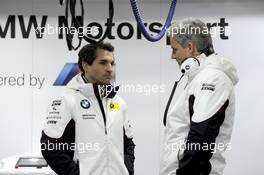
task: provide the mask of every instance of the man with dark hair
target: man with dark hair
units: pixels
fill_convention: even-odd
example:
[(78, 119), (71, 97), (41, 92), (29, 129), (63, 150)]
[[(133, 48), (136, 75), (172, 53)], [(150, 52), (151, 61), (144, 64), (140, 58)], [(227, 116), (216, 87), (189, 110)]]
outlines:
[(171, 58), (177, 61), (184, 76), (188, 78), (187, 84), (182, 92), (177, 98), (167, 117), (164, 117), (165, 130), (163, 154), (161, 164), (160, 175), (223, 175), (223, 171), (225, 166), (225, 160), (223, 153), (230, 148), (230, 142), (234, 120), (235, 102), (234, 86), (238, 83), (238, 79), (236, 69), (232, 63), (227, 59), (214, 53), (213, 45), (210, 33), (205, 23), (197, 19), (190, 18), (172, 24), (169, 34), (172, 51)]
[(77, 75), (67, 84), (65, 92), (61, 98), (53, 100), (49, 108), (41, 139), (41, 149), (43, 156), (51, 168), (59, 175), (134, 175), (134, 151), (135, 145), (133, 142), (133, 137), (130, 124), (126, 114), (126, 105), (124, 101), (116, 95), (118, 87), (113, 87), (110, 83), (113, 76), (114, 57), (113, 55), (114, 47), (108, 43), (99, 43), (97, 44), (89, 44), (85, 46), (80, 50), (78, 63), (81, 71), (81, 73)]
[(96, 51), (97, 49), (101, 49), (112, 53), (114, 52), (114, 47), (109, 43), (100, 43), (96, 44), (89, 44), (83, 47), (79, 52), (78, 57), (79, 55), (78, 63), (79, 67), (82, 72), (84, 72), (84, 70), (82, 66), (82, 62), (85, 62), (89, 64), (89, 65), (93, 65), (92, 64), (96, 57)]

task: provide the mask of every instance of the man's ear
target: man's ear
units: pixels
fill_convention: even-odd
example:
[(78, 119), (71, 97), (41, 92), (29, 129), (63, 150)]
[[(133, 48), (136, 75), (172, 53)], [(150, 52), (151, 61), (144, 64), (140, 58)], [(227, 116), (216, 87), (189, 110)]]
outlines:
[(82, 61), (82, 66), (85, 71), (87, 68), (88, 63), (87, 63), (84, 61)]
[(194, 49), (194, 47), (193, 43), (189, 42), (188, 41), (188, 46), (187, 44), (188, 50), (191, 54), (192, 53)]
[(188, 42), (188, 45), (187, 45), (189, 53), (192, 55), (196, 55), (195, 54), (197, 50), (195, 46), (192, 42)]

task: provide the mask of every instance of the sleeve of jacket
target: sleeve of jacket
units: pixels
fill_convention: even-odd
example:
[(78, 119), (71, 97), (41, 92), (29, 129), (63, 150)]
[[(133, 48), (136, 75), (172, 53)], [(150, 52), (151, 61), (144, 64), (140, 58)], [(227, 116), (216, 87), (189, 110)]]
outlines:
[(51, 106), (50, 104), (48, 108), (45, 122), (44, 127), (40, 141), (41, 141), (41, 151), (43, 156), (53, 171), (59, 175), (79, 175), (79, 167), (77, 163), (73, 160), (74, 150), (71, 150), (71, 146), (75, 141), (75, 123), (71, 116), (70, 109), (66, 103), (65, 98), (62, 99), (53, 100)]
[(135, 158), (134, 153), (135, 145), (133, 141), (133, 137), (132, 128), (131, 124), (127, 117), (126, 110), (127, 112), (127, 107), (125, 107), (124, 114), (124, 161), (129, 173), (129, 175), (134, 175), (134, 164)]
[(185, 145), (185, 149), (179, 161), (179, 167), (176, 171), (176, 175), (209, 175), (211, 170), (210, 160), (212, 156), (214, 149), (216, 137), (218, 136), (220, 128), (225, 118), (225, 112), (227, 107), (229, 103), (228, 98), (230, 94), (232, 87), (228, 78), (222, 72), (218, 72), (212, 75), (206, 75), (202, 78), (198, 79), (195, 84), (195, 89), (193, 94), (190, 93), (189, 100), (190, 128), (187, 139)]

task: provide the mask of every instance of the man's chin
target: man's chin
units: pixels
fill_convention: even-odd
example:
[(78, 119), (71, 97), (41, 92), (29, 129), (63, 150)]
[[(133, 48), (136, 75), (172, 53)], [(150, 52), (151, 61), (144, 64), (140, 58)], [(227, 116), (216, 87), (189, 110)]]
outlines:
[(111, 79), (106, 79), (108, 80), (105, 80), (97, 84), (104, 85), (109, 85), (111, 81)]
[(182, 62), (177, 60), (176, 60), (179, 66), (183, 63)]

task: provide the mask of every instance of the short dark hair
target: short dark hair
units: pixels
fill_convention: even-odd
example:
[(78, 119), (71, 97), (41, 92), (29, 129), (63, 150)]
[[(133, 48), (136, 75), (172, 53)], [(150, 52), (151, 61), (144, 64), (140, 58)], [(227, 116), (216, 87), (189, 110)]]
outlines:
[(96, 56), (96, 51), (97, 49), (101, 49), (106, 50), (110, 52), (114, 52), (114, 46), (113, 46), (109, 43), (99, 42), (101, 43), (92, 44), (88, 44), (82, 47), (83, 48), (79, 51), (78, 58), (78, 65), (81, 71), (84, 72), (84, 70), (82, 66), (82, 62), (85, 62), (89, 64), (90, 65), (92, 65), (94, 60), (95, 60)]

